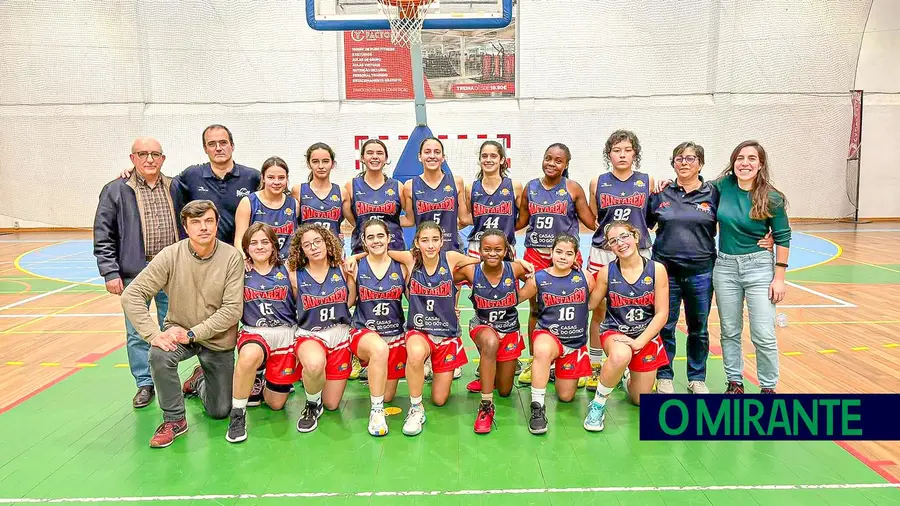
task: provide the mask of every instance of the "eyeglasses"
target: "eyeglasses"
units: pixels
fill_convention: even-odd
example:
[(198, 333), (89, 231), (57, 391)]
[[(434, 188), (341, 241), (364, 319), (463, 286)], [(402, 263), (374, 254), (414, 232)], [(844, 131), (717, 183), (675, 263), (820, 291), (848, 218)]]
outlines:
[(608, 239), (607, 243), (610, 247), (614, 247), (619, 243), (625, 243), (633, 234), (625, 232), (615, 237)]
[(319, 238), (309, 242), (302, 243), (302, 247), (305, 249), (318, 248), (322, 247), (324, 243), (323, 239)]
[(676, 157), (673, 161), (677, 164), (681, 164), (683, 162), (687, 162), (685, 163), (691, 164), (699, 160), (699, 157), (691, 155), (687, 155), (689, 156), (680, 156)]
[(163, 153), (156, 151), (141, 151), (137, 152), (133, 152), (132, 154), (136, 155), (139, 159), (144, 160), (148, 158), (148, 156), (152, 156), (152, 159), (157, 159), (163, 157)]

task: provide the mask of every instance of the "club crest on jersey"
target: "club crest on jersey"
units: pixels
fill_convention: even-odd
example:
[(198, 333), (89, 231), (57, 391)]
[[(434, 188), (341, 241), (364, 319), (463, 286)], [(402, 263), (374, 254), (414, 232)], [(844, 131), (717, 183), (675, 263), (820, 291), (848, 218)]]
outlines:
[(557, 194), (561, 196), (565, 196), (567, 193), (566, 189), (561, 189), (559, 190), (558, 190)]
[(453, 188), (448, 184), (449, 185), (445, 185), (444, 190), (445, 192), (449, 192), (448, 193), (453, 191)]
[(339, 371), (345, 371), (348, 369), (348, 365), (345, 361), (344, 363), (341, 363), (338, 368)]
[(396, 364), (395, 369), (395, 370), (399, 371), (404, 369), (405, 368), (405, 364), (401, 362), (401, 363)]
[[(545, 306), (583, 303), (587, 300), (586, 295), (586, 291), (584, 287), (582, 287), (575, 290), (569, 295), (558, 295), (547, 293), (542, 294), (542, 300)], [(614, 292), (610, 292), (611, 296)]]
[(583, 279), (578, 275), (576, 275), (572, 277), (572, 282), (577, 283), (581, 281)]
[(454, 354), (447, 354), (444, 359), (444, 363), (449, 363), (456, 359), (456, 355)]
[(504, 281), (504, 285), (508, 287), (511, 286), (512, 286), (512, 280), (509, 278), (505, 278)]
[(243, 295), (244, 301), (249, 301), (261, 299), (268, 300), (279, 300), (281, 301), (286, 300), (288, 295), (286, 286), (277, 286), (267, 290), (263, 289), (256, 289), (246, 286), (244, 288)]
[(401, 300), (403, 293), (403, 286), (396, 286), (388, 290), (383, 291), (371, 289), (364, 286), (359, 286), (359, 297), (361, 301), (382, 300)]
[(506, 196), (508, 196), (510, 193), (509, 189), (505, 188), (501, 189), (501, 195)]
[(395, 280), (395, 281), (399, 279), (399, 275), (395, 272), (393, 273), (391, 273), (390, 278), (391, 280)]
[(409, 294), (413, 295), (429, 297), (450, 297), (452, 290), (452, 281), (449, 280), (441, 282), (437, 287), (427, 287), (423, 285), (418, 281), (414, 279), (411, 279), (409, 285)]
[(634, 182), (634, 186), (639, 187), (637, 188), (642, 188), (646, 185), (645, 184), (642, 180), (638, 180)]
[(642, 358), (643, 363), (647, 364), (652, 362), (656, 359), (656, 355), (647, 355)]
[(330, 200), (335, 201), (340, 201), (340, 197), (337, 195), (332, 195), (330, 198)]
[(277, 272), (274, 277), (278, 280), (282, 280), (286, 278), (282, 272)]
[(287, 216), (289, 216), (293, 215), (294, 211), (292, 208), (289, 207), (285, 209), (284, 212)]
[(512, 202), (507, 201), (499, 204), (491, 206), (478, 203), (473, 203), (473, 214), (477, 216), (490, 215), (503, 215), (512, 216)]
[(339, 277), (341, 276), (336, 273), (332, 275), (332, 281), (335, 282), (339, 282), (341, 278)]
[(512, 291), (501, 299), (494, 300), (485, 298), (477, 295), (473, 296), (476, 308), (483, 310), (498, 308), (507, 308), (515, 306), (518, 304), (517, 293)]
[(515, 342), (509, 342), (505, 347), (505, 351), (510, 352), (514, 351), (516, 349), (517, 345), (517, 343)]
[(710, 204), (706, 202), (702, 202), (704, 203), (698, 203), (695, 208), (699, 211), (703, 212), (710, 215), (712, 214), (712, 210)]
[(646, 292), (639, 296), (633, 297), (625, 296), (612, 291), (608, 293), (610, 302), (610, 306), (615, 307), (642, 306), (649, 306), (654, 304), (655, 298), (653, 292)]
[(643, 284), (648, 286), (653, 284), (653, 278), (650, 276), (646, 276), (643, 280)]
[(529, 202), (528, 206), (530, 215), (543, 214), (567, 215), (568, 202), (564, 201), (557, 201), (552, 204), (538, 204), (533, 202)]
[(357, 215), (374, 214), (380, 214), (391, 215), (395, 214), (397, 202), (391, 201), (380, 204), (372, 204), (364, 202), (357, 202), (356, 207)]
[(575, 365), (571, 363), (566, 363), (562, 365), (561, 369), (564, 370), (569, 371), (573, 371), (575, 367)]
[(443, 276), (444, 275), (445, 275), (447, 271), (444, 267), (440, 267), (439, 270), (439, 274)]
[(443, 211), (453, 211), (455, 208), (455, 199), (452, 197), (447, 197), (442, 200), (437, 202), (429, 202), (421, 200), (416, 200), (416, 211), (419, 215), (430, 212)]
[(604, 193), (600, 194), (600, 202), (601, 208), (605, 208), (615, 206), (627, 206), (640, 208), (644, 207), (646, 200), (646, 194), (637, 192), (627, 196), (623, 194), (620, 196)]
[(304, 310), (309, 310), (319, 306), (342, 303), (346, 303), (347, 297), (347, 290), (345, 287), (341, 287), (331, 294), (322, 296), (318, 296), (306, 294), (301, 295), (301, 300)]
[(301, 206), (301, 219), (304, 221), (320, 219), (335, 221), (339, 220), (341, 215), (342, 210), (338, 207), (328, 210), (318, 210), (308, 206)]
[(391, 188), (390, 188), (385, 191), (385, 193), (390, 196), (391, 196), (395, 195), (395, 191)]
[(281, 371), (282, 376), (287, 376), (293, 373), (294, 369), (292, 368), (286, 368)]

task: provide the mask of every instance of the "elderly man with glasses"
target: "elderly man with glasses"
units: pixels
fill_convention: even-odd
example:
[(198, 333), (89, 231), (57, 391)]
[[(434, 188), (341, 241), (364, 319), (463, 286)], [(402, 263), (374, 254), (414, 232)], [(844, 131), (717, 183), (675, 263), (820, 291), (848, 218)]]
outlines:
[[(172, 179), (160, 173), (165, 158), (160, 143), (148, 136), (135, 139), (129, 157), (134, 168), (127, 179), (118, 178), (102, 188), (94, 222), (94, 252), (100, 274), (104, 277), (107, 291), (118, 296), (161, 250), (177, 241), (177, 225), (171, 192)], [(150, 404), (155, 394), (149, 363), (150, 344), (140, 337), (126, 316), (127, 352), (130, 369), (138, 389), (132, 401), (135, 408), (143, 408)], [(161, 329), (168, 309), (168, 299), (165, 292), (159, 291), (155, 296), (158, 323)]]

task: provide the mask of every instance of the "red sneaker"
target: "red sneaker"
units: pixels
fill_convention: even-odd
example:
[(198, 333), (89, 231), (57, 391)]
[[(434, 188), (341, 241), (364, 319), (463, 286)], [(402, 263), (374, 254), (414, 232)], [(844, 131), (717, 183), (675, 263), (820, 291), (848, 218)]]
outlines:
[(725, 394), (737, 395), (741, 395), (745, 393), (742, 382), (728, 381), (726, 390)]
[(494, 421), (495, 409), (492, 402), (483, 400), (480, 405), (479, 408), (474, 425), (474, 432), (480, 434), (486, 434), (490, 432)]
[(150, 441), (150, 447), (155, 448), (163, 448), (171, 445), (175, 438), (187, 432), (188, 428), (186, 419), (173, 422), (165, 422), (159, 426)]
[(183, 384), (182, 388), (184, 396), (197, 395), (197, 391), (195, 386), (197, 380), (203, 376), (203, 372), (202, 368), (198, 363), (195, 367), (191, 375)]
[(476, 379), (467, 384), (466, 388), (469, 392), (474, 393), (480, 393), (482, 389), (482, 385), (480, 379)]

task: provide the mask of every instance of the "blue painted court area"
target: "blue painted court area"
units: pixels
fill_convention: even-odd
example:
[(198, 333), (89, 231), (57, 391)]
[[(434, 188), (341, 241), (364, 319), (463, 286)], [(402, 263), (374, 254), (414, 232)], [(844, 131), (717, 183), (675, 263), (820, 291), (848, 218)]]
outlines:
[[(70, 283), (82, 283), (103, 286), (104, 282), (99, 273), (93, 253), (93, 245), (91, 240), (72, 240), (35, 249), (20, 256), (16, 262), (17, 268), (28, 274)], [(789, 262), (791, 271), (815, 265), (839, 255), (840, 249), (838, 245), (830, 241), (807, 234), (795, 232), (793, 235)], [(581, 249), (584, 259), (588, 258), (591, 245), (591, 234), (581, 234)], [(516, 247), (518, 258), (522, 258), (524, 251), (523, 239), (520, 235)], [(468, 235), (465, 230), (460, 234), (462, 239)], [(349, 252), (349, 238), (347, 248)]]

